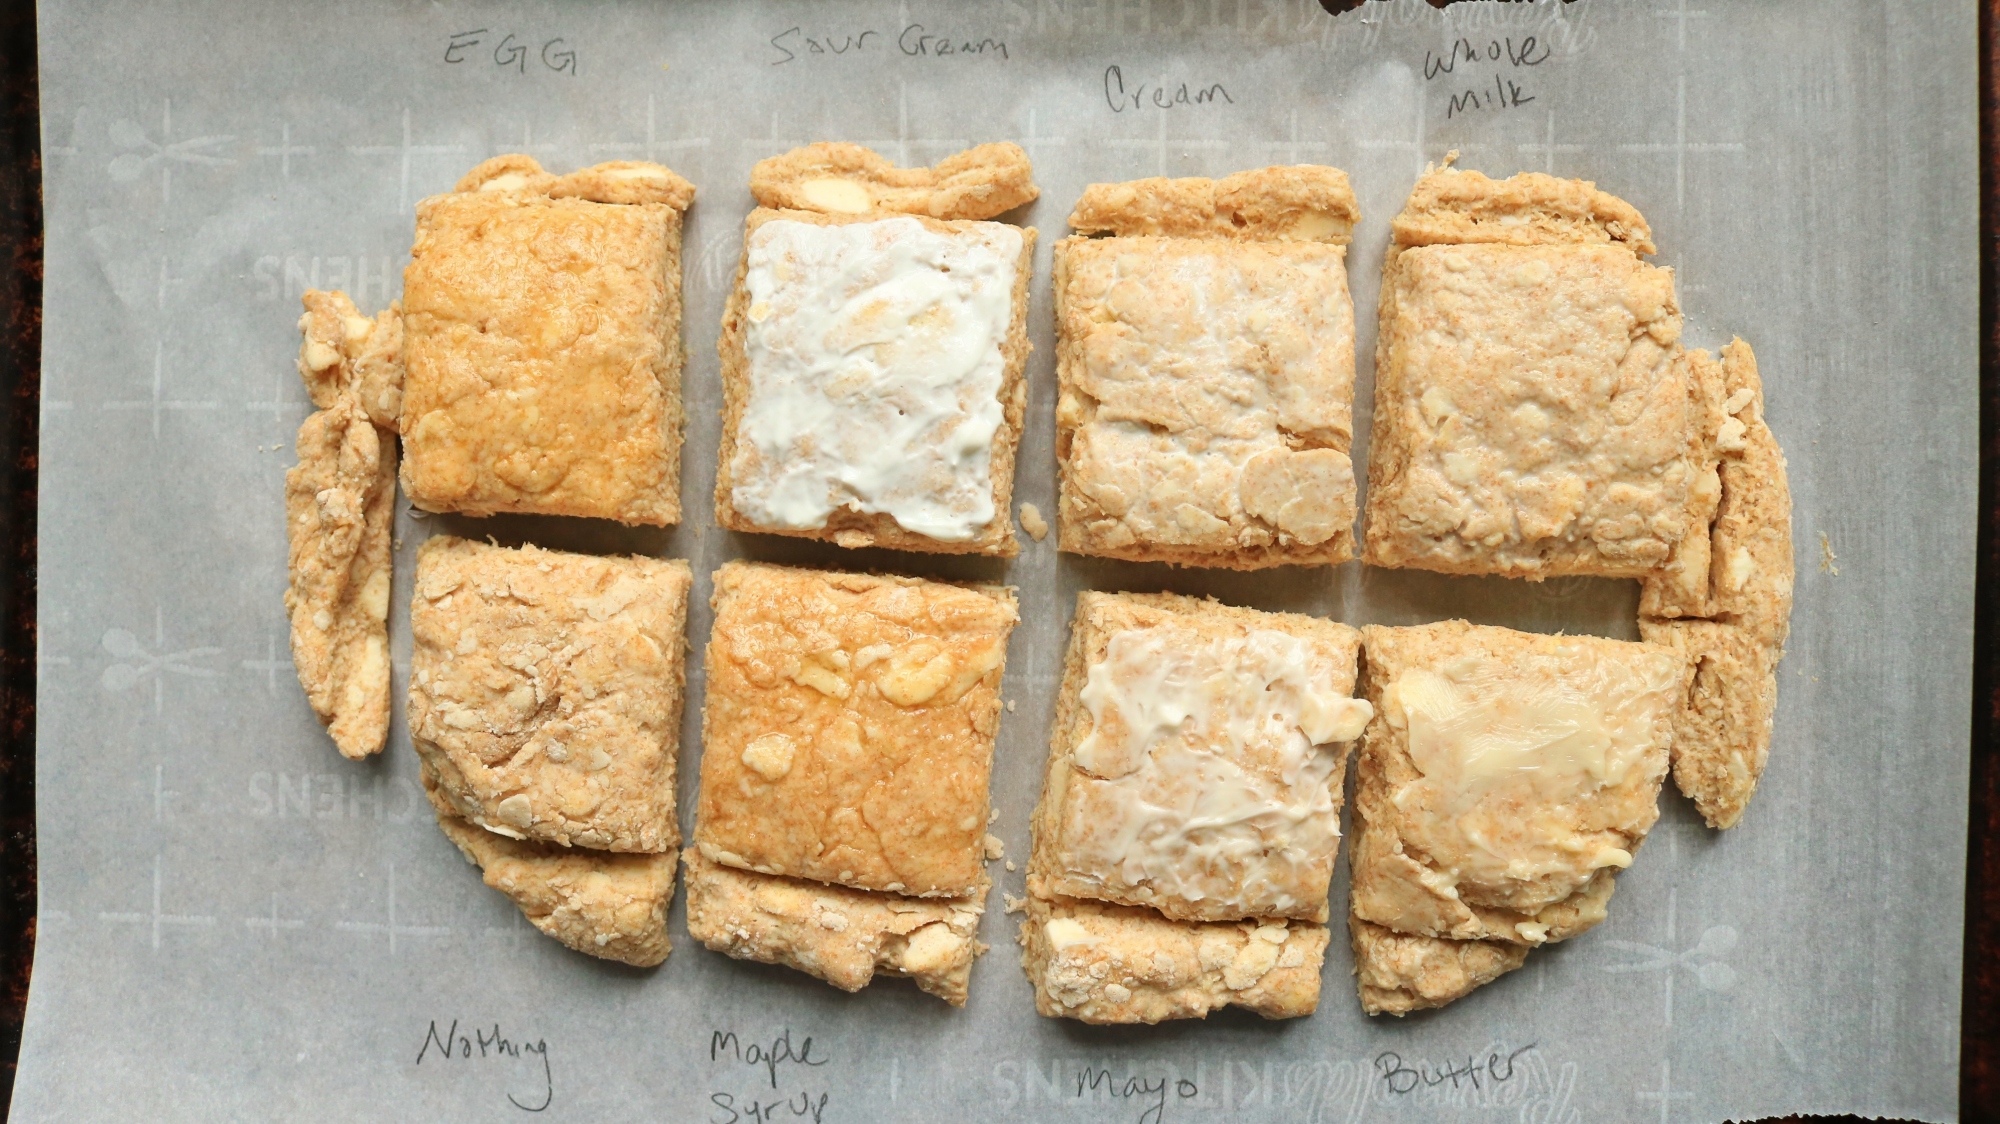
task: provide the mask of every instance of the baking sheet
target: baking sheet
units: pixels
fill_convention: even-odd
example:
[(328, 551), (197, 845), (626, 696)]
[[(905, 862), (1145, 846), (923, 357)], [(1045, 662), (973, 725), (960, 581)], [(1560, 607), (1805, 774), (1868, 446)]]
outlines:
[[(16, 1094), (17, 1119), (856, 1120), (1703, 1120), (1826, 1111), (1948, 1120), (1955, 1114), (1975, 483), (1976, 139), (1973, 3), (1647, 1), (1528, 5), (1373, 3), (1340, 18), (1289, 0), (1029, 0), (992, 4), (224, 4), (43, 1), (40, 12), (47, 231), (38, 728), (41, 929)], [(343, 762), (312, 718), (286, 659), (282, 477), (307, 400), (291, 368), (300, 290), (344, 286), (369, 310), (398, 295), (415, 202), (490, 155), (525, 150), (558, 171), (610, 158), (656, 158), (698, 185), (687, 231), (687, 524), (669, 533), (553, 519), (398, 518), (396, 681), (408, 673), (407, 599), (416, 543), (437, 531), (692, 559), (698, 579), (691, 700), (699, 701), (709, 572), (734, 556), (1007, 580), (1022, 590), (993, 788), (1009, 858), (1024, 859), (1069, 608), (1078, 589), (1172, 589), (1360, 622), (1476, 621), (1632, 637), (1632, 583), (1573, 580), (1534, 584), (1345, 568), (1243, 576), (1079, 560), (1032, 542), (1012, 564), (861, 552), (720, 531), (710, 517), (719, 398), (715, 342), (756, 160), (815, 139), (855, 139), (906, 163), (1003, 138), (1028, 148), (1041, 186), (1030, 411), (1017, 497), (1053, 511), (1050, 245), (1085, 183), (1315, 161), (1349, 171), (1365, 212), (1350, 258), (1361, 345), (1357, 448), (1365, 456), (1375, 301), (1388, 221), (1426, 160), (1589, 177), (1641, 207), (1679, 281), (1691, 345), (1754, 342), (1797, 503), (1798, 597), (1769, 774), (1743, 826), (1718, 836), (1675, 793), (1601, 927), (1441, 1012), (1369, 1022), (1357, 1009), (1344, 939), (1330, 950), (1320, 1013), (1280, 1025), (1233, 1013), (1155, 1028), (1102, 1029), (1037, 1018), (996, 891), (967, 1010), (955, 1011), (898, 980), (849, 996), (790, 970), (733, 962), (685, 939), (656, 972), (591, 961), (538, 936), (429, 822), (400, 716), (381, 760)], [(685, 727), (680, 807), (691, 828), (699, 707)]]

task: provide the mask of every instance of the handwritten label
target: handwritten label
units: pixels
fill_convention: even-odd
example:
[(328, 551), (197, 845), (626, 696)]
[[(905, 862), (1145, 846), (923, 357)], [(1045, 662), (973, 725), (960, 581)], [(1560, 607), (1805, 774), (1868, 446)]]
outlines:
[(1373, 1062), (1377, 1077), (1389, 1093), (1400, 1096), (1424, 1088), (1432, 1088), (1448, 1083), (1456, 1091), (1463, 1083), (1475, 1090), (1508, 1082), (1517, 1075), (1516, 1060), (1535, 1049), (1538, 1043), (1532, 1043), (1504, 1055), (1492, 1050), (1483, 1059), (1467, 1055), (1462, 1065), (1454, 1060), (1435, 1065), (1421, 1059), (1408, 1065), (1400, 1054), (1390, 1051), (1377, 1055)]
[[(1461, 81), (1467, 83), (1450, 95), (1447, 118), (1474, 111), (1518, 108), (1535, 100), (1511, 75), (1527, 68), (1537, 67), (1551, 56), (1550, 47), (1536, 36), (1530, 35), (1517, 41), (1511, 37), (1491, 40), (1482, 45), (1468, 38), (1459, 38), (1441, 55), (1427, 51), (1424, 65), (1425, 81), (1448, 80), (1456, 88)], [(1467, 81), (1480, 66), (1494, 67), (1490, 82), (1482, 80), (1477, 84)]]
[(1140, 111), (1147, 108), (1164, 109), (1210, 105), (1222, 103), (1234, 104), (1234, 99), (1220, 82), (1204, 85), (1182, 82), (1177, 85), (1134, 82), (1129, 85), (1121, 67), (1113, 65), (1106, 68), (1103, 77), (1104, 98), (1113, 112)]
[(535, 1114), (546, 1110), (553, 1101), (553, 1085), (547, 1043), (542, 1039), (515, 1041), (502, 1034), (499, 1024), (494, 1022), (490, 1036), (484, 1029), (473, 1029), (469, 1035), (460, 1033), (459, 1020), (454, 1019), (441, 1035), (437, 1020), (431, 1020), (415, 1062), (420, 1068), (427, 1059), (447, 1064), (514, 1061), (519, 1064), (525, 1056), (527, 1073), (538, 1075), (538, 1080), (530, 1079), (535, 1088), (522, 1090), (521, 1097), (511, 1091), (506, 1092), (506, 1100), (516, 1108)]
[[(750, 1071), (752, 1089), (712, 1090), (709, 1097), (712, 1124), (767, 1124), (775, 1120), (806, 1119), (821, 1123), (830, 1100), (829, 1093), (799, 1085), (794, 1092), (791, 1083), (807, 1075), (803, 1071), (828, 1065), (828, 1058), (814, 1054), (814, 1039), (808, 1036), (795, 1044), (789, 1027), (785, 1027), (768, 1043), (744, 1042), (735, 1032), (712, 1030), (708, 1050), (711, 1070), (719, 1064), (726, 1067), (724, 1077), (740, 1066)], [(786, 1079), (787, 1090), (779, 1094), (781, 1077)]]
[(449, 64), (485, 63), (490, 49), (490, 65), (502, 70), (515, 70), (520, 76), (529, 73), (532, 59), (537, 61), (533, 69), (578, 76), (578, 56), (566, 39), (559, 37), (543, 39), (485, 28), (450, 35), (444, 50), (444, 61)]
[[(1092, 1094), (1139, 1107), (1138, 1124), (1163, 1124), (1168, 1103), (1169, 1083), (1166, 1077), (1150, 1078), (1131, 1076), (1120, 1083), (1107, 1068), (1085, 1068), (1076, 1079), (1076, 1095), (1081, 1100)], [(1172, 1081), (1172, 1092), (1177, 1100), (1186, 1100), (1196, 1097), (1200, 1091), (1194, 1082), (1186, 1079)]]
[(951, 59), (976, 57), (1006, 60), (1010, 58), (1007, 42), (990, 37), (976, 37), (952, 34), (932, 29), (921, 23), (905, 24), (893, 38), (876, 29), (852, 29), (830, 33), (808, 32), (796, 25), (767, 40), (775, 53), (769, 65), (775, 66), (859, 53), (883, 54), (892, 50), (903, 57), (916, 58)]

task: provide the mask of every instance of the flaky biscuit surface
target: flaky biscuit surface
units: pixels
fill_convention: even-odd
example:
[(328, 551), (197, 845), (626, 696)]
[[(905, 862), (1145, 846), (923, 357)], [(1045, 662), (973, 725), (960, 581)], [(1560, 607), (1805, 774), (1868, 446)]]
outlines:
[(1699, 387), (1679, 349), (1681, 319), (1669, 271), (1643, 263), (1621, 245), (1425, 245), (1392, 251), (1382, 304), (1365, 559), (1377, 565), (1540, 578), (1571, 574), (1641, 578), (1667, 566), (1684, 537), (1702, 532), (1700, 480), (1714, 465)]
[(517, 838), (620, 852), (663, 852), (680, 843), (674, 811), (674, 779), (685, 671), (684, 627), (691, 575), (685, 563), (497, 547), (441, 535), (420, 548), (411, 618), (414, 644), (408, 719), (416, 751), (436, 776), (439, 792), (458, 815), (490, 831)]
[(972, 962), (987, 948), (975, 937), (987, 887), (983, 881), (962, 898), (915, 898), (743, 870), (713, 862), (691, 847), (684, 852), (688, 873), (688, 923), (690, 935), (712, 949), (736, 958), (790, 966), (851, 992), (868, 985), (878, 972), (911, 979), (923, 990), (959, 1007), (965, 1004)]
[(288, 586), (285, 598), (293, 662), (312, 707), (344, 756), (357, 759), (381, 750), (389, 723), (390, 666), (387, 635), (396, 462), (394, 437), (377, 430), (350, 387), (301, 424), (296, 447), (300, 462), (286, 473), (285, 501), (288, 541)]
[(1523, 965), (1530, 949), (1524, 946), (1495, 941), (1446, 939), (1398, 933), (1354, 916), (1350, 929), (1360, 1000), (1365, 1013), (1403, 1015), (1415, 1010), (1441, 1007)]
[(1007, 639), (1018, 615), (1012, 590), (731, 562), (715, 574), (715, 623), (708, 649), (697, 847), (710, 860), (743, 869), (913, 896), (963, 897), (980, 884), (990, 773)]
[(509, 839), (471, 824), (442, 807), (438, 809), (440, 829), (482, 873), (486, 885), (507, 895), (537, 929), (577, 952), (648, 968), (665, 961), (672, 947), (666, 920), (676, 877), (676, 853), (613, 853)]
[(1034, 987), (1038, 1013), (1100, 1024), (1155, 1023), (1170, 1019), (1204, 1017), (1210, 1011), (1234, 1004), (1271, 1019), (1307, 1016), (1317, 1008), (1328, 931), (1324, 925), (1285, 920), (1212, 922), (1170, 920), (1150, 910), (1046, 895), (1031, 878), (1025, 918), (1021, 923), (1024, 968)]
[(1353, 387), (1353, 316), (1341, 243), (1146, 237), (1069, 238), (1057, 245), (1059, 541), (1065, 551), (1134, 560), (1239, 568), (1344, 561), (1352, 556), (1355, 488), (1349, 452)]
[[(657, 525), (677, 523), (681, 433), (680, 240), (685, 181), (658, 166), (603, 166), (558, 179), (524, 157), (502, 157), (481, 166), (455, 191), (421, 201), (403, 301), (405, 491), (421, 509), (481, 515), (503, 512), (561, 514)], [(598, 202), (590, 194), (620, 199), (622, 190), (636, 202)]]

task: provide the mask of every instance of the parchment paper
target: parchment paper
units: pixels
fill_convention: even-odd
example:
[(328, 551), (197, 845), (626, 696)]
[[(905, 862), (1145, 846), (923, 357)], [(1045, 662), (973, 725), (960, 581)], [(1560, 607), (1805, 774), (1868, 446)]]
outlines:
[[(1369, 5), (1337, 20), (1307, 0), (1026, 0), (988, 4), (227, 4), (45, 1), (41, 7), (47, 267), (41, 475), (38, 953), (14, 1107), (20, 1120), (510, 1120), (768, 1120), (1720, 1121), (1803, 1111), (1950, 1119), (1955, 1113), (1974, 518), (1976, 231), (1974, 4), (1812, 1)], [(1174, 589), (1363, 623), (1451, 618), (1633, 637), (1631, 582), (1471, 580), (1347, 567), (1244, 576), (1081, 561), (1032, 542), (1013, 564), (890, 555), (721, 532), (712, 524), (719, 310), (737, 261), (751, 163), (813, 139), (851, 139), (919, 164), (987, 139), (1026, 145), (1044, 195), (1019, 218), (1043, 230), (1034, 294), (1032, 392), (1018, 496), (1053, 511), (1053, 347), (1046, 249), (1085, 183), (1318, 161), (1349, 171), (1366, 212), (1350, 260), (1360, 339), (1357, 453), (1366, 454), (1377, 287), (1388, 223), (1423, 164), (1457, 148), (1468, 167), (1589, 177), (1641, 207), (1678, 279), (1692, 346), (1744, 335), (1758, 350), (1797, 505), (1798, 597), (1769, 772), (1741, 828), (1712, 834), (1675, 793), (1601, 926), (1443, 1011), (1399, 1020), (1362, 1017), (1337, 932), (1318, 1015), (1277, 1025), (1233, 1013), (1146, 1030), (1038, 1019), (996, 891), (966, 1011), (889, 980), (851, 997), (794, 971), (731, 961), (685, 938), (659, 971), (588, 960), (539, 935), (454, 852), (422, 805), (400, 717), (381, 760), (344, 762), (313, 720), (286, 659), (282, 477), (307, 402), (292, 368), (301, 289), (343, 286), (370, 310), (399, 295), (415, 203), (492, 154), (526, 150), (557, 171), (615, 157), (663, 160), (699, 186), (687, 238), (685, 525), (669, 533), (553, 519), (397, 518), (396, 681), (408, 674), (407, 602), (416, 544), (437, 531), (692, 559), (698, 580), (680, 805), (691, 829), (709, 573), (732, 556), (1006, 579), (1022, 590), (992, 790), (1009, 859), (1024, 859), (1069, 609), (1079, 589)]]

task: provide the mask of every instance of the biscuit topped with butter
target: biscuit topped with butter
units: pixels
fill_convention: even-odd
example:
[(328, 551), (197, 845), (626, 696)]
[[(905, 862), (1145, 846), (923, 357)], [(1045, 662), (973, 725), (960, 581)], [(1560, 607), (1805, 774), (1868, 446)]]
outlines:
[(1538, 635), (1454, 621), (1409, 628), (1369, 627), (1362, 632), (1366, 655), (1365, 695), (1376, 706), (1357, 769), (1351, 899), (1357, 954), (1394, 948), (1413, 956), (1418, 945), (1374, 940), (1372, 926), (1405, 937), (1536, 946), (1579, 934), (1603, 919), (1616, 872), (1626, 868), (1653, 823), (1689, 669), (1677, 653), (1665, 647), (1588, 637)]

